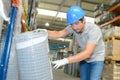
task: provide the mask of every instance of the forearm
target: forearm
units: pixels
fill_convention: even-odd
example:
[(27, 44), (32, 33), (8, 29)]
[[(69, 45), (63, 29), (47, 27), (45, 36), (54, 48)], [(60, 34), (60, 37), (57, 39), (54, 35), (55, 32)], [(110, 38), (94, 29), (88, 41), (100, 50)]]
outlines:
[(57, 31), (53, 31), (47, 30), (49, 39), (56, 39), (60, 37), (58, 32)]
[(77, 55), (66, 58), (59, 60), (53, 61), (52, 64), (55, 64), (54, 67), (56, 69), (63, 65), (71, 63), (78, 62), (80, 61), (88, 58), (87, 52), (80, 52), (82, 53), (78, 53)]
[(90, 57), (92, 54), (95, 48), (96, 44), (87, 43), (86, 46), (85, 50), (73, 56), (67, 58), (69, 62), (70, 63), (79, 62), (86, 59), (90, 58)]
[(72, 63), (79, 62), (86, 59), (90, 58), (89, 52), (85, 51), (81, 52), (73, 56), (71, 56), (67, 58), (69, 63)]
[(53, 31), (47, 30), (49, 39), (56, 39), (67, 36), (69, 33), (68, 31), (64, 29), (64, 30), (57, 31)]

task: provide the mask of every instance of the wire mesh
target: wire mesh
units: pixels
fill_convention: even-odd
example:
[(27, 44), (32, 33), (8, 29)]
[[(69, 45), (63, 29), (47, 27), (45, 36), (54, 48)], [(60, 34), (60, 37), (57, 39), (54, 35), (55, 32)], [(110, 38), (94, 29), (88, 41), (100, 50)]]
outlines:
[(20, 80), (51, 80), (53, 79), (52, 76), (51, 66), (49, 61), (48, 54), (48, 40), (47, 36), (48, 37), (47, 33), (43, 31), (42, 32), (34, 31), (30, 31), (32, 32), (27, 32), (19, 35), (15, 37), (16, 43), (16, 49), (17, 53), (18, 65), (20, 76)]

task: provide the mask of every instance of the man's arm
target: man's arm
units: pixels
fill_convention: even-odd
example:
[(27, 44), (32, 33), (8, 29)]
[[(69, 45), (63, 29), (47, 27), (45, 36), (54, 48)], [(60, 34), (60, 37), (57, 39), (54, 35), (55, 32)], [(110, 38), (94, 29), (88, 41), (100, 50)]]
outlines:
[(69, 33), (69, 31), (65, 29), (60, 31), (55, 31), (47, 30), (49, 39), (55, 39), (67, 36)]
[(63, 65), (70, 63), (80, 62), (80, 61), (90, 58), (90, 57), (94, 50), (96, 45), (94, 44), (89, 44), (89, 42), (86, 46), (86, 49), (84, 51), (77, 54), (73, 56), (62, 59), (61, 60), (53, 61), (52, 64), (55, 64), (54, 68), (56, 69)]
[(95, 48), (96, 44), (92, 44), (88, 43), (87, 42), (85, 50), (73, 56), (67, 58), (68, 62), (70, 63), (79, 62), (86, 59), (90, 58), (90, 57), (93, 52)]

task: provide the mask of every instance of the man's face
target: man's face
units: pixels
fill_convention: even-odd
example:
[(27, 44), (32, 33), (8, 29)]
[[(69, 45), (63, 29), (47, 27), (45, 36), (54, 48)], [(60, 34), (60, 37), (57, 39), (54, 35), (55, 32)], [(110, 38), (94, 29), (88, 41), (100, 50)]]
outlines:
[(78, 33), (82, 33), (84, 28), (84, 22), (82, 21), (78, 21), (72, 24), (71, 23), (71, 27), (74, 28), (72, 29)]

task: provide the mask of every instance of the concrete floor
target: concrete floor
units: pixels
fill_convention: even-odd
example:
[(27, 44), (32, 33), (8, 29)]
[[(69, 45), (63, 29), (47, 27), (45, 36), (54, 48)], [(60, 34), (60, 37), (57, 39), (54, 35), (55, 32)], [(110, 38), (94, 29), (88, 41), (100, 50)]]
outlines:
[(53, 70), (53, 80), (80, 80), (80, 78), (78, 77), (74, 77), (70, 75), (64, 73), (62, 69), (56, 69), (58, 70)]

